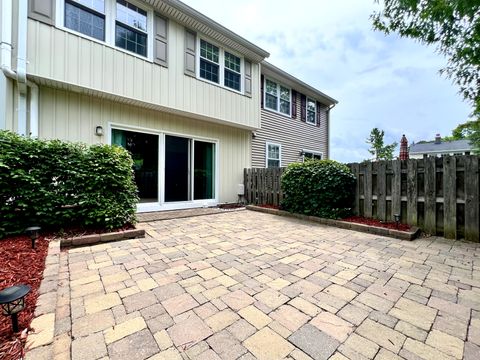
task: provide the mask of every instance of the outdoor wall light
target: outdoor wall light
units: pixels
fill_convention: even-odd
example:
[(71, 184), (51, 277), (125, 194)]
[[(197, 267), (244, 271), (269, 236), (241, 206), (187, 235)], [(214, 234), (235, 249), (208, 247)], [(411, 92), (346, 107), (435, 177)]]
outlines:
[(96, 126), (95, 129), (95, 135), (99, 136), (103, 136), (103, 127), (101, 126)]
[(18, 318), (17, 314), (25, 308), (25, 303), (24, 298), (31, 290), (30, 286), (21, 284), (6, 288), (0, 292), (0, 304), (2, 309), (3, 315), (7, 316), (11, 316), (13, 332), (18, 332)]
[(31, 226), (33, 227), (29, 227), (25, 230), (25, 234), (26, 232), (27, 236), (30, 236), (32, 243), (32, 249), (35, 249), (35, 241), (38, 239), (41, 228), (37, 226)]
[(399, 228), (400, 218), (400, 214), (395, 214), (393, 215), (395, 220), (397, 229)]

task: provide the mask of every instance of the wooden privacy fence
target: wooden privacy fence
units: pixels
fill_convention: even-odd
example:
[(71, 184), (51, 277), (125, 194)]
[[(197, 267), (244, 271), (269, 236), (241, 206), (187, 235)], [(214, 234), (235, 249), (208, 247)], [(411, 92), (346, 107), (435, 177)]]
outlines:
[(280, 180), (285, 168), (251, 168), (244, 170), (244, 176), (245, 198), (247, 203), (257, 205), (272, 205), (279, 206), (283, 198), (283, 193), (281, 189), (281, 185)]
[(402, 222), (421, 227), (427, 233), (453, 239), (462, 238), (471, 241), (479, 242), (479, 156), (459, 156), (427, 157), (420, 159), (369, 162), (349, 164), (350, 168), (357, 178), (354, 211), (357, 215), (377, 218), (384, 221), (394, 221), (394, 214), (400, 214)]

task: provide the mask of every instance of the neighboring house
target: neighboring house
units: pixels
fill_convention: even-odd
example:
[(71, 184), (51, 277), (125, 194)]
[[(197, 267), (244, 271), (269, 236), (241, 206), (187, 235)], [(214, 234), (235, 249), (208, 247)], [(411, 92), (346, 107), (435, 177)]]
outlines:
[(469, 140), (442, 141), (441, 136), (437, 134), (434, 141), (430, 142), (421, 142), (410, 145), (409, 152), (409, 157), (415, 159), (422, 158), (426, 156), (459, 155), (468, 155), (474, 150)]
[[(265, 138), (261, 129), (260, 63), (270, 54), (177, 0), (1, 0), (1, 62), (3, 73), (0, 77), (0, 128), (40, 138), (122, 145), (131, 152), (134, 158), (136, 179), (140, 193), (139, 211), (148, 211), (211, 205), (236, 201), (238, 185), (243, 183), (243, 169), (252, 166), (251, 153), (252, 131), (256, 131), (263, 140), (282, 144), (284, 156), (282, 164), (299, 159), (290, 150), (290, 140), (279, 132)], [(319, 133), (318, 144), (305, 139), (304, 147), (327, 156), (327, 107), (335, 101), (267, 65), (265, 76), (297, 91), (298, 116), (292, 120), (292, 113), (285, 120), (298, 123), (298, 127), (282, 127), (283, 131), (300, 133), (289, 135), (300, 138), (304, 134)], [(301, 93), (323, 104), (312, 109), (321, 112), (320, 128), (301, 121)], [(265, 165), (263, 148), (260, 161), (255, 156), (255, 165)], [(268, 116), (264, 115), (267, 134), (270, 130)], [(282, 115), (271, 112), (274, 118), (284, 120)]]
[(264, 61), (261, 65), (261, 91), (262, 95), (261, 104), (261, 129), (255, 131), (252, 135), (252, 167), (283, 167), (293, 162), (302, 162), (305, 158), (324, 159), (329, 159), (329, 131), (330, 111), (337, 101), (271, 64)]

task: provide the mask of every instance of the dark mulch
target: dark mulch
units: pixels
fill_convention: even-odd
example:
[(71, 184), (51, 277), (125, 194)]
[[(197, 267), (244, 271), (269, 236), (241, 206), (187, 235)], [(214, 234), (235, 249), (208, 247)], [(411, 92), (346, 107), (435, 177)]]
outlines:
[(41, 236), (36, 241), (36, 249), (32, 249), (30, 237), (24, 236), (15, 236), (0, 240), (0, 290), (13, 285), (20, 284), (25, 284), (30, 286), (31, 290), (25, 299), (26, 307), (18, 316), (20, 333), (13, 333), (10, 317), (0, 315), (0, 359), (5, 360), (18, 360), (23, 356), (24, 346), (26, 335), (33, 317), (36, 303), (38, 296), (38, 291), (43, 275), (45, 264), (45, 260), (48, 250), (48, 242), (45, 238)]
[(359, 216), (352, 216), (347, 218), (341, 219), (343, 221), (358, 223), (366, 225), (379, 227), (396, 230), (405, 231), (410, 231), (411, 227), (409, 225), (405, 224), (398, 224), (398, 228), (396, 223), (394, 222), (383, 222), (379, 220), (370, 218), (366, 218)]

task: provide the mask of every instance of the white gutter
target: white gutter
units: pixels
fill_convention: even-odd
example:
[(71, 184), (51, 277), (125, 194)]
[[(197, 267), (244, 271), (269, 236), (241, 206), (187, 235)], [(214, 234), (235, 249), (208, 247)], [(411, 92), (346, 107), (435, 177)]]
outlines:
[(30, 137), (37, 138), (39, 135), (38, 131), (39, 127), (39, 115), (38, 117), (39, 109), (39, 92), (38, 85), (28, 80), (28, 85), (30, 88), (30, 96), (29, 113)]
[[(12, 0), (2, 0), (2, 28), (1, 59), (2, 59), (1, 68), (5, 76), (16, 81), (18, 90), (17, 112), (18, 124), (17, 132), (21, 135), (27, 136), (27, 89), (26, 68), (27, 30), (28, 0), (18, 0), (18, 28), (17, 48), (16, 71), (13, 71), (11, 65), (12, 34), (11, 30), (13, 17)], [(0, 122), (0, 129), (2, 124)]]
[(18, 133), (23, 136), (27, 136), (27, 90), (26, 67), (27, 39), (27, 27), (28, 5), (28, 0), (18, 0), (18, 28), (17, 51), (17, 62), (16, 67), (18, 91), (19, 91), (18, 104)]
[[(0, 46), (0, 68), (4, 71), (5, 75), (10, 77), (12, 74), (16, 76), (11, 70), (11, 59), (12, 47), (11, 43), (12, 35), (12, 18), (13, 14), (12, 5), (13, 5), (12, 0), (1, 0), (1, 13), (2, 17), (0, 20), (1, 31)], [(0, 84), (0, 129), (6, 129), (6, 102), (7, 80), (2, 77)]]

